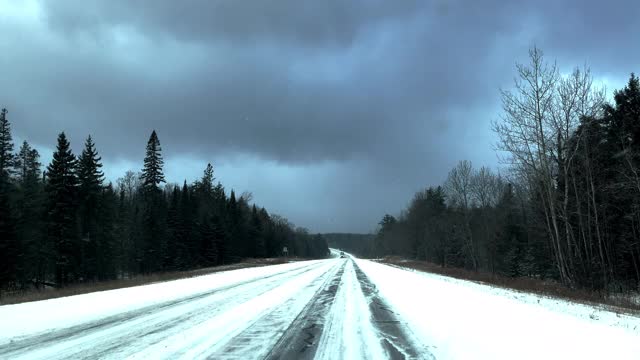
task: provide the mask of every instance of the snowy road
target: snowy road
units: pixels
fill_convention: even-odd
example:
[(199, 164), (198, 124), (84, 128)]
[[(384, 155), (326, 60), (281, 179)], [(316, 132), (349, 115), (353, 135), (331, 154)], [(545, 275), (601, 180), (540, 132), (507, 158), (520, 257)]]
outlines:
[(180, 358), (243, 359), (528, 359), (640, 359), (640, 317), (587, 305), (389, 266), (367, 260), (334, 258), (228, 271), (194, 278), (23, 304), (0, 306), (0, 359), (119, 358), (144, 359)]
[(32, 303), (0, 307), (0, 358), (20, 359), (85, 358), (155, 358), (272, 359), (321, 359), (432, 358), (426, 347), (420, 344), (406, 326), (378, 295), (373, 285), (354, 260), (349, 258), (306, 262), (227, 272), (192, 279)]

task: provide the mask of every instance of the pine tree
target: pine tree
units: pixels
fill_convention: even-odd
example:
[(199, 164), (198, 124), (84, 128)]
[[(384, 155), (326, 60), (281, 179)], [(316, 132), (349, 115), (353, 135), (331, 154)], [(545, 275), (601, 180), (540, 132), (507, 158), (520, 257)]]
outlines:
[(79, 215), (82, 244), (82, 274), (85, 279), (95, 279), (98, 275), (98, 259), (103, 256), (98, 249), (99, 246), (97, 242), (102, 235), (97, 233), (98, 214), (102, 205), (99, 201), (102, 195), (102, 190), (104, 178), (104, 174), (100, 169), (102, 168), (101, 159), (98, 154), (91, 136), (86, 139), (85, 145), (78, 162), (78, 175), (79, 187), (78, 191), (79, 199)]
[(214, 187), (213, 192), (213, 198), (218, 210), (221, 213), (225, 213), (226, 209), (226, 196), (225, 191), (223, 186), (219, 181), (218, 184)]
[(234, 190), (231, 191), (226, 211), (227, 215), (227, 227), (229, 230), (229, 240), (227, 243), (226, 260), (233, 262), (239, 261), (245, 255), (243, 249), (244, 242), (243, 235), (243, 222), (241, 210), (235, 194)]
[(263, 206), (259, 212), (259, 213), (263, 226), (263, 233), (265, 253), (265, 257), (273, 257), (277, 255), (277, 251), (274, 236), (274, 228), (273, 223), (266, 209)]
[(10, 179), (11, 166), (13, 165), (13, 145), (9, 122), (6, 116), (8, 110), (2, 109), (0, 113), (0, 291), (5, 287), (13, 283), (16, 279), (16, 271), (18, 262), (19, 250), (19, 245), (16, 238), (15, 223), (15, 217), (10, 200), (10, 195), (12, 191), (12, 185)]
[(77, 192), (78, 182), (76, 170), (77, 160), (70, 149), (70, 145), (64, 132), (58, 136), (57, 148), (53, 155), (53, 159), (47, 170), (47, 178), (46, 189), (48, 201), (48, 233), (55, 252), (55, 277), (57, 285), (62, 286), (77, 280), (78, 276), (80, 260), (80, 250), (77, 227)]
[(166, 250), (166, 201), (160, 188), (160, 184), (165, 182), (163, 171), (163, 163), (160, 142), (154, 129), (147, 144), (143, 170), (141, 175), (144, 198), (142, 238), (143, 242), (143, 248), (142, 271), (148, 273), (161, 270), (164, 263)]
[(27, 141), (24, 141), (15, 159), (14, 165), (18, 183), (24, 187), (26, 183), (39, 180), (41, 163), (39, 161), (39, 155), (38, 151), (30, 146)]
[(186, 268), (186, 261), (185, 257), (186, 251), (183, 238), (184, 232), (179, 212), (180, 198), (180, 190), (178, 186), (174, 186), (169, 203), (167, 215), (167, 254), (165, 262), (167, 268), (173, 270), (182, 270)]
[(116, 254), (117, 250), (116, 237), (116, 230), (118, 197), (111, 182), (106, 187), (104, 187), (99, 195), (98, 203), (100, 204), (97, 212), (96, 231), (95, 239), (97, 256), (96, 267), (96, 275), (99, 280), (106, 280), (115, 279), (117, 274), (116, 269)]
[(197, 224), (195, 217), (195, 197), (186, 182), (184, 181), (180, 195), (180, 204), (179, 208), (180, 212), (180, 219), (183, 243), (184, 257), (187, 267), (192, 267), (196, 264), (199, 263), (201, 255), (199, 251), (199, 246), (200, 242), (197, 236), (198, 234), (196, 226)]
[(216, 265), (220, 259), (219, 258), (219, 244), (221, 240), (221, 236), (219, 224), (219, 220), (216, 215), (211, 216), (206, 216), (200, 225), (199, 229), (201, 242), (202, 260), (201, 265), (206, 267)]
[(79, 159), (78, 166), (78, 177), (80, 185), (79, 190), (81, 195), (88, 196), (94, 196), (100, 193), (103, 187), (104, 177), (104, 173), (100, 170), (102, 167), (101, 158), (98, 154), (91, 136), (89, 136), (85, 142), (85, 146)]
[(229, 239), (230, 239), (228, 214), (226, 194), (223, 185), (219, 182), (213, 187), (212, 196), (211, 223), (217, 255), (216, 265), (225, 264), (231, 262), (230, 246)]
[(13, 163), (14, 157), (13, 152), (14, 146), (12, 138), (10, 124), (7, 118), (7, 109), (3, 108), (0, 112), (0, 180), (4, 181), (8, 181)]
[(16, 215), (17, 221), (16, 234), (20, 247), (21, 255), (18, 272), (22, 275), (20, 281), (24, 285), (31, 280), (35, 280), (36, 285), (41, 284), (44, 280), (48, 259), (52, 258), (51, 249), (44, 236), (45, 231), (43, 219), (44, 211), (43, 184), (40, 177), (41, 167), (38, 151), (24, 141), (16, 158), (15, 167), (18, 189), (16, 196)]
[(251, 256), (257, 258), (262, 258), (266, 257), (266, 248), (263, 230), (264, 228), (262, 221), (255, 205), (253, 205), (251, 215), (251, 220), (249, 234), (249, 239), (253, 246), (252, 252)]
[(144, 161), (144, 166), (142, 174), (143, 186), (145, 192), (157, 192), (161, 183), (166, 183), (163, 171), (164, 162), (161, 153), (161, 146), (155, 130), (154, 129), (148, 141), (146, 149), (146, 155)]
[(214, 189), (214, 187), (213, 183), (215, 179), (213, 166), (209, 163), (208, 163), (201, 180), (200, 184), (204, 193), (208, 194), (212, 194)]

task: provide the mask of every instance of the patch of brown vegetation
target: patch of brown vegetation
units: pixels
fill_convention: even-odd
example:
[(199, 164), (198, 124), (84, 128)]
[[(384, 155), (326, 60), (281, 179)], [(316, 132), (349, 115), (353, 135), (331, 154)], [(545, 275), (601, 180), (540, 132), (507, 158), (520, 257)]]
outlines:
[(640, 315), (640, 304), (633, 301), (631, 296), (608, 296), (602, 292), (596, 292), (583, 289), (572, 289), (554, 281), (544, 280), (528, 277), (521, 277), (513, 278), (485, 272), (476, 272), (460, 268), (446, 267), (424, 261), (409, 260), (398, 257), (386, 257), (377, 261), (387, 264), (436, 274), (463, 280), (473, 281), (479, 283), (517, 291), (536, 294), (548, 297), (556, 298), (599, 307), (619, 313), (628, 313), (634, 315)]
[(232, 264), (186, 271), (163, 272), (145, 275), (138, 275), (131, 278), (89, 283), (81, 283), (58, 289), (52, 289), (38, 290), (34, 289), (10, 293), (3, 293), (0, 299), (0, 305), (5, 305), (44, 300), (89, 293), (137, 286), (195, 277), (224, 271), (263, 266), (282, 264), (290, 262), (308, 260), (300, 258), (293, 258), (278, 258), (246, 259), (241, 262)]

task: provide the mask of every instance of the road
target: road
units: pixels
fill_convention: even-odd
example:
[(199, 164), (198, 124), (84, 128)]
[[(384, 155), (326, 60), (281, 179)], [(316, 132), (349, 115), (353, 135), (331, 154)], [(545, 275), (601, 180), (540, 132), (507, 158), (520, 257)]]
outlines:
[(204, 290), (111, 314), (66, 326), (29, 333), (0, 342), (0, 359), (110, 358), (148, 358), (279, 359), (433, 359), (427, 347), (419, 341), (406, 324), (388, 305), (354, 259), (341, 258), (302, 263), (293, 268), (284, 266), (280, 271), (276, 266), (265, 268), (264, 275), (230, 282)]

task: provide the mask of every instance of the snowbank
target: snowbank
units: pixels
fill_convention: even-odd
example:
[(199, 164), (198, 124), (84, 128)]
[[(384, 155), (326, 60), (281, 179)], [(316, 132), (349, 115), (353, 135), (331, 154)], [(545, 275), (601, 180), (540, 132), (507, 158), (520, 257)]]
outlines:
[(365, 260), (356, 260), (361, 269), (367, 274), (383, 296), (408, 323), (418, 337), (423, 339), (438, 360), (455, 359), (640, 359), (640, 318), (616, 313), (584, 305), (517, 292), (427, 273), (400, 269)]

